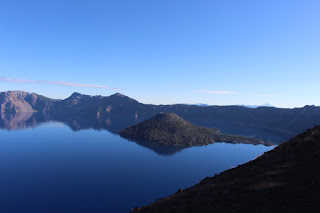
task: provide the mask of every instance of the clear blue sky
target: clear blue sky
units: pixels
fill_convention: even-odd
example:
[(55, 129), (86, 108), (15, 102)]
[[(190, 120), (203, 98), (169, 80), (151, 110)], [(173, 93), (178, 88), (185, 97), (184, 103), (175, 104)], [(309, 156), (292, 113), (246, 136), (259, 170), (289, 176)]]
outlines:
[(65, 98), (75, 91), (92, 95), (108, 95), (119, 92), (145, 103), (163, 104), (182, 103), (202, 103), (222, 105), (237, 104), (261, 104), (268, 103), (281, 107), (292, 107), (310, 104), (320, 105), (320, 0), (314, 0), (144, 0), (27, 0), (0, 0), (0, 91), (11, 90), (22, 90), (34, 92), (54, 98)]

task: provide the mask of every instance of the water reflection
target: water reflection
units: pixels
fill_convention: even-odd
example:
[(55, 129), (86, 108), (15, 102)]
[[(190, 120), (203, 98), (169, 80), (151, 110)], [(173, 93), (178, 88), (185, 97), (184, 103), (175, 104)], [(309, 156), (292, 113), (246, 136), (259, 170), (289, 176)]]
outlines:
[[(57, 114), (35, 113), (17, 113), (11, 114), (5, 113), (1, 113), (0, 128), (8, 130), (17, 130), (28, 129), (37, 127), (40, 123), (53, 121), (65, 123), (67, 125), (74, 131), (80, 131), (85, 129), (106, 130), (112, 133), (117, 134), (123, 129), (149, 118), (138, 117), (118, 116), (100, 117), (90, 116), (82, 114)], [(255, 129), (251, 127), (242, 127), (223, 124), (215, 123), (217, 124), (203, 124), (196, 121), (192, 122), (195, 123), (206, 126), (215, 126), (221, 129), (223, 133), (231, 134), (235, 134), (255, 137), (266, 141), (268, 140), (276, 143), (280, 143), (285, 140), (289, 139), (292, 135), (284, 135), (278, 132), (274, 132), (264, 131), (260, 129)], [(157, 153), (163, 155), (172, 155), (186, 148), (186, 147), (165, 146), (154, 143), (143, 141), (131, 141), (139, 145), (152, 150)]]
[(131, 140), (125, 139), (131, 142), (133, 142), (148, 149), (150, 149), (158, 154), (162, 155), (166, 155), (168, 156), (173, 155), (185, 149), (190, 148), (190, 147), (169, 146), (163, 145), (159, 145), (158, 143), (150, 141), (136, 140)]
[(39, 121), (39, 119), (36, 119), (33, 113), (17, 113), (13, 114), (1, 113), (0, 126), (0, 128), (10, 130), (16, 130), (33, 128), (36, 126)]
[(113, 117), (99, 118), (77, 114), (63, 115), (59, 114), (59, 115), (40, 113), (1, 113), (0, 124), (0, 129), (13, 130), (18, 130), (34, 128), (40, 124), (40, 123), (54, 121), (61, 122), (66, 124), (74, 131), (78, 131), (86, 129), (103, 130), (107, 130), (113, 133), (117, 133), (123, 129), (128, 127), (138, 122), (136, 119), (125, 118)]

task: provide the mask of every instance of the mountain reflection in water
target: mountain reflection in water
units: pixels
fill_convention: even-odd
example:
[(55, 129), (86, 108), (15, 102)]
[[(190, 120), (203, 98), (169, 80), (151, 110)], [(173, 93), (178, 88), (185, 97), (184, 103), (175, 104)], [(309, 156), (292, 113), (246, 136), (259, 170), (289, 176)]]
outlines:
[[(41, 113), (17, 113), (11, 114), (5, 113), (1, 113), (0, 128), (8, 130), (18, 130), (34, 128), (42, 123), (54, 121), (63, 123), (69, 126), (74, 131), (79, 131), (87, 129), (102, 130), (106, 130), (112, 133), (117, 134), (123, 129), (149, 118), (140, 117), (138, 120), (136, 117), (125, 117), (127, 116), (119, 117), (120, 116), (112, 117), (113, 116), (103, 118), (88, 116), (81, 114), (56, 115)], [(193, 123), (205, 126), (212, 127), (214, 126), (221, 129), (222, 132), (227, 134), (242, 135), (256, 137), (265, 140), (269, 140), (278, 144), (285, 140), (289, 139), (292, 135), (285, 135), (281, 133), (267, 131), (250, 127), (239, 126), (224, 124), (203, 123), (195, 121)], [(165, 146), (149, 141), (142, 141), (134, 140), (133, 142), (139, 145), (152, 150), (161, 155), (172, 155), (186, 148), (186, 147)]]

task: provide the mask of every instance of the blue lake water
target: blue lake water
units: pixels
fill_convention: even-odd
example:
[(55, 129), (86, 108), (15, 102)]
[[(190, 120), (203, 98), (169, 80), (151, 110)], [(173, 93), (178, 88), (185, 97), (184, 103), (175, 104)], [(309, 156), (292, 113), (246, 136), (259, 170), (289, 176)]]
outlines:
[(51, 122), (39, 124), (36, 128), (24, 129), (17, 131), (0, 130), (0, 212), (7, 213), (72, 213), (128, 212), (133, 207), (149, 204), (156, 199), (175, 193), (178, 189), (192, 186), (207, 176), (212, 176), (223, 171), (252, 160), (264, 152), (274, 148), (261, 145), (256, 146), (252, 145), (217, 143), (208, 146), (180, 149), (159, 146), (155, 144), (144, 142), (139, 143), (128, 141), (106, 130), (97, 131), (92, 129), (77, 131), (73, 131), (64, 123)]

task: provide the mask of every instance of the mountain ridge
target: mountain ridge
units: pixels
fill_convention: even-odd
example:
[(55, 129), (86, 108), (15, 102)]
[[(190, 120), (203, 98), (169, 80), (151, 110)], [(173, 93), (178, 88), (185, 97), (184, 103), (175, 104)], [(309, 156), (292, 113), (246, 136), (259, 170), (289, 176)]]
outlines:
[(160, 112), (171, 112), (176, 114), (184, 119), (197, 125), (206, 126), (218, 126), (221, 124), (259, 128), (269, 131), (276, 131), (288, 135), (287, 138), (302, 132), (318, 124), (320, 120), (320, 107), (312, 106), (306, 106), (302, 108), (296, 108), (290, 109), (270, 107), (247, 108), (242, 106), (208, 106), (204, 107), (200, 106), (176, 104), (177, 105), (161, 105), (143, 104), (134, 99), (119, 93), (109, 96), (93, 96), (75, 93), (63, 100), (56, 100), (41, 96), (35, 93), (28, 93), (27, 97), (14, 99), (6, 99), (4, 94), (9, 92), (0, 92), (0, 100), (1, 112), (13, 113), (22, 111), (29, 112), (48, 113), (53, 115), (84, 114), (88, 116), (100, 118), (112, 117), (118, 119), (132, 119), (133, 122), (146, 120)]

